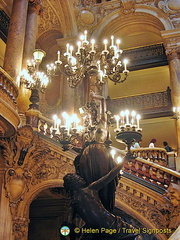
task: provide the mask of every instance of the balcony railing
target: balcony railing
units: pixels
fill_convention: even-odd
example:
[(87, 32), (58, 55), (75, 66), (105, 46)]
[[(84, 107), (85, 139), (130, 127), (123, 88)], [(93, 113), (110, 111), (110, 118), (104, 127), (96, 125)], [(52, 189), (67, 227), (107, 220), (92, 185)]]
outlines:
[(160, 117), (167, 116), (171, 116), (173, 115), (172, 108), (171, 95), (171, 91), (169, 87), (168, 87), (166, 91), (152, 93), (139, 95), (128, 97), (113, 99), (108, 98), (107, 101), (107, 109), (113, 113), (111, 114), (117, 114), (118, 111), (119, 113), (119, 109), (126, 109), (126, 108), (130, 109), (134, 109), (138, 111), (142, 116), (143, 114), (143, 118)]
[(17, 129), (18, 126), (20, 121), (19, 116), (17, 110), (17, 105), (16, 100), (18, 96), (18, 88), (14, 80), (0, 67), (0, 113), (1, 117), (0, 122), (0, 136), (3, 137), (8, 137), (13, 135)]

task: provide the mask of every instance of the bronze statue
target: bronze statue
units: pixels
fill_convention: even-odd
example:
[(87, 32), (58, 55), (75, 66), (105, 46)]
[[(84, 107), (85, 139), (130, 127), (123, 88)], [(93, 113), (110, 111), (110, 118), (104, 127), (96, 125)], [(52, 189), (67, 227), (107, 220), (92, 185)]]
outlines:
[[(113, 159), (110, 153), (110, 149), (109, 147), (105, 142), (107, 138), (107, 132), (102, 128), (98, 128), (96, 131), (94, 136), (95, 136), (93, 141), (82, 151), (82, 153), (75, 158), (74, 163), (76, 169), (76, 173), (82, 177), (86, 183), (88, 185), (104, 176), (105, 175), (116, 166)], [(113, 211), (115, 199), (115, 195), (116, 187), (118, 183), (118, 178), (116, 175), (112, 180), (99, 191), (99, 196), (102, 203), (107, 210), (111, 212)]]
[(100, 199), (98, 192), (106, 186), (116, 177), (125, 162), (123, 161), (117, 165), (107, 174), (99, 179), (89, 184), (86, 183), (83, 178), (76, 174), (70, 173), (64, 176), (64, 185), (65, 189), (70, 190), (72, 201), (72, 206), (76, 214), (77, 214), (83, 219), (86, 224), (86, 226), (95, 229), (115, 229), (116, 231), (114, 234), (106, 236), (104, 239), (135, 239), (135, 234), (124, 233), (121, 229), (133, 229), (133, 226), (123, 221), (121, 217), (114, 215), (107, 210), (103, 205)]

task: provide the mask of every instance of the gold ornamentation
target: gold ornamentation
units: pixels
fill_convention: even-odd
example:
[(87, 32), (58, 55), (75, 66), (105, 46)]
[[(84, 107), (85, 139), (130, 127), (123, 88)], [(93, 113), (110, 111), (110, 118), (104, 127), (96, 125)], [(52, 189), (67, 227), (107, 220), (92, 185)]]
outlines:
[(130, 193), (130, 191), (122, 189), (122, 187), (119, 191), (119, 187), (116, 192), (116, 196), (118, 200), (118, 201), (122, 201), (123, 203), (127, 205), (134, 210), (144, 218), (145, 218), (154, 225), (155, 228), (161, 229), (166, 228), (167, 224), (168, 223), (166, 218), (160, 210), (160, 209), (164, 209), (162, 208), (166, 207), (160, 204), (154, 205), (142, 199), (143, 195), (141, 193), (139, 197), (139, 198)]
[(57, 15), (57, 13), (49, 3), (48, 3), (49, 1), (42, 0), (44, 1), (42, 1), (43, 3), (44, 11), (43, 18), (41, 18), (41, 22), (38, 27), (38, 33), (40, 34), (47, 31), (48, 29), (52, 29), (56, 28), (57, 29), (61, 29), (61, 26), (60, 21)]
[(135, 6), (136, 2), (133, 0), (122, 0), (122, 4), (124, 9), (123, 13), (126, 14), (132, 13), (135, 12)]
[(3, 147), (3, 151), (2, 152), (7, 168), (5, 175), (5, 183), (6, 195), (9, 199), (11, 212), (12, 216), (16, 216), (18, 211), (18, 207), (23, 200), (25, 196), (34, 186), (52, 179), (61, 179), (68, 172), (74, 172), (72, 161), (60, 148), (55, 151), (52, 147), (48, 145), (35, 133), (30, 125), (25, 125), (18, 129), (17, 134), (9, 140), (5, 139), (0, 140)]
[(170, 222), (168, 227), (174, 229), (176, 229), (180, 224), (180, 185), (179, 185), (172, 183), (168, 186), (167, 193), (164, 195), (169, 198), (170, 201), (173, 206), (172, 211), (170, 213)]
[(27, 234), (28, 230), (29, 219), (23, 218), (17, 217), (19, 218), (14, 218), (13, 221), (13, 233), (15, 240), (23, 239)]

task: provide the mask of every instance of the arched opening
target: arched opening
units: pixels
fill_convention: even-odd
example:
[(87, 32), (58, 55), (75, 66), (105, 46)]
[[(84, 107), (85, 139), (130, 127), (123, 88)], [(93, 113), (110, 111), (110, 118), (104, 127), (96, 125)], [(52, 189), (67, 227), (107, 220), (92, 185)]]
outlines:
[(62, 224), (66, 219), (70, 201), (70, 199), (63, 187), (58, 187), (54, 188), (48, 188), (40, 192), (30, 205), (29, 216), (30, 221), (29, 225), (28, 236), (28, 240), (47, 240), (51, 239), (55, 240), (59, 240), (60, 238), (59, 230)]

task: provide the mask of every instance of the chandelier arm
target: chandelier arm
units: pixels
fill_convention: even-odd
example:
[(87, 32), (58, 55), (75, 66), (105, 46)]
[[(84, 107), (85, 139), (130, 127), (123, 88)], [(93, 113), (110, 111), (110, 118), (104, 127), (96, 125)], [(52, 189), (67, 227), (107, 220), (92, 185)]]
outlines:
[(108, 74), (108, 78), (112, 81), (115, 83), (113, 84), (122, 83), (125, 81), (126, 81), (126, 80), (128, 76), (128, 72), (123, 73), (125, 74), (124, 78), (122, 79), (121, 80), (121, 76), (119, 73), (119, 78), (115, 79), (116, 78), (110, 77)]

